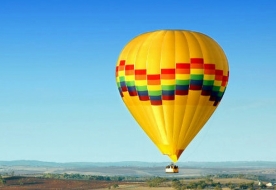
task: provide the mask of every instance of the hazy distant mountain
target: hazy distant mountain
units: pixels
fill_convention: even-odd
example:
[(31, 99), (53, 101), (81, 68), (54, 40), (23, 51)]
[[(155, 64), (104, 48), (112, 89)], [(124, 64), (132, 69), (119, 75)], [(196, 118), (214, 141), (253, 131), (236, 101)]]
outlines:
[(200, 176), (213, 175), (221, 173), (234, 174), (249, 174), (267, 177), (268, 174), (272, 179), (276, 179), (276, 162), (257, 161), (255, 162), (181, 162), (177, 163), (180, 169), (179, 174), (165, 174), (165, 166), (169, 164), (164, 162), (138, 162), (134, 161), (114, 162), (73, 162), (67, 163), (47, 162), (31, 160), (16, 160), (14, 161), (0, 161), (0, 175), (23, 175), (30, 176), (28, 175), (40, 176), (46, 173), (55, 173), (62, 174), (67, 173), (71, 174), (75, 173), (87, 175), (114, 176), (122, 175), (123, 176), (150, 176), (183, 177)]
[[(72, 162), (64, 163), (52, 162), (48, 162), (32, 160), (17, 160), (13, 161), (0, 161), (0, 166), (26, 166), (49, 167), (113, 167), (111, 166), (118, 167), (163, 167), (169, 164), (170, 163), (164, 162), (145, 162), (133, 161), (111, 162)], [(176, 164), (182, 167), (201, 168), (233, 168), (254, 167), (258, 167), (263, 168), (270, 167), (276, 167), (276, 162), (264, 161), (233, 161), (229, 162), (179, 162)]]

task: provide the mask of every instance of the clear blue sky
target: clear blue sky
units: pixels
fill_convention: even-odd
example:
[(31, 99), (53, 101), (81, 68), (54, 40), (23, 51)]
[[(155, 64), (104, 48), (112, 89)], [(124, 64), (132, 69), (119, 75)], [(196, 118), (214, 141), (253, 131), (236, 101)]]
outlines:
[(81, 0), (77, 1), (47, 0), (28, 0), (24, 1), (2, 0), (0, 4), (0, 143), (1, 149), (0, 160), (15, 160), (22, 159), (60, 162), (83, 161), (91, 162), (120, 161), (148, 161), (153, 162), (170, 161), (168, 157), (162, 155), (138, 126), (125, 107), (118, 93), (114, 75), (117, 58), (125, 44), (134, 37), (144, 32), (160, 29), (184, 29), (202, 32), (215, 39), (222, 47), (227, 55), (230, 66), (230, 81), (223, 100), (213, 116), (182, 155), (179, 161), (253, 161), (257, 160), (276, 161), (276, 45), (276, 1), (270, 0), (259, 1), (255, 0), (249, 1), (207, 1), (135, 0), (131, 1), (121, 0)]

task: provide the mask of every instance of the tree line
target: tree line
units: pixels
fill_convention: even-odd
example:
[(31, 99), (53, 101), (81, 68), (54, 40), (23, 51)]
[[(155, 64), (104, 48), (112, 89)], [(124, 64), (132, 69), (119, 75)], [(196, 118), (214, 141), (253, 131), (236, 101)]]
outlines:
[(60, 174), (47, 173), (43, 175), (42, 178), (57, 179), (75, 180), (93, 180), (110, 181), (136, 181), (140, 178), (139, 177), (131, 176), (108, 176), (90, 175), (86, 175), (75, 173), (70, 174), (66, 173)]
[(6, 182), (6, 181), (2, 176), (1, 174), (0, 177), (0, 186), (4, 185)]

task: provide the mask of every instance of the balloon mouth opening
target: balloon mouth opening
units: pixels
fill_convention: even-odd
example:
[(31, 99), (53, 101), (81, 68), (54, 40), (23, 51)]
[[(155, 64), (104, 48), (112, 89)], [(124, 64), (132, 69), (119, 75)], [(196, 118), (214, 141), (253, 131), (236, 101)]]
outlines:
[(177, 155), (173, 154), (175, 155), (168, 155), (173, 162), (175, 163), (179, 160), (178, 159)]
[(184, 150), (180, 150), (176, 151), (176, 153), (170, 154), (164, 154), (166, 155), (170, 158), (173, 163), (176, 163)]

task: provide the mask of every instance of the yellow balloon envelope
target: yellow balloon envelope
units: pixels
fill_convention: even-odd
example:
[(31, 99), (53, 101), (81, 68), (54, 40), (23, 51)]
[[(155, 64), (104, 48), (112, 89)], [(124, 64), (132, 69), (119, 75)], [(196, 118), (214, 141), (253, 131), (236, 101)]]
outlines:
[(227, 59), (221, 47), (211, 38), (201, 33), (183, 30), (159, 30), (142, 34), (131, 40), (123, 49), (118, 59), (116, 67), (116, 80), (119, 91), (123, 101), (133, 116), (144, 131), (162, 153), (168, 155), (174, 163), (177, 161), (184, 150), (205, 124), (220, 103), (227, 86), (229, 75), (229, 69)]

